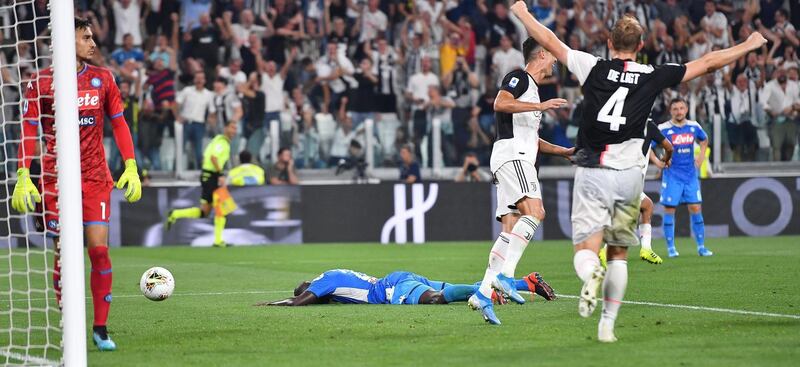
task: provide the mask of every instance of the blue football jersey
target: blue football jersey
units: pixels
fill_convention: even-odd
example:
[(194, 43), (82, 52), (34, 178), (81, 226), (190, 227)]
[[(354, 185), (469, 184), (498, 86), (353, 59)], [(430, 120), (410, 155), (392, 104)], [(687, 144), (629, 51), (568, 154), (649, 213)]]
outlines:
[(695, 141), (705, 141), (708, 137), (700, 125), (696, 121), (686, 120), (685, 124), (679, 127), (675, 125), (670, 120), (659, 125), (659, 129), (664, 136), (671, 142), (674, 148), (671, 166), (665, 169), (663, 174), (665, 180), (674, 179), (686, 182), (697, 178), (697, 171), (695, 166), (694, 147)]
[(331, 296), (333, 301), (341, 303), (366, 303), (377, 304), (386, 303), (386, 292), (382, 285), (378, 285), (379, 279), (356, 271), (344, 269), (337, 269), (326, 271), (313, 280), (307, 290), (313, 293), (319, 298)]

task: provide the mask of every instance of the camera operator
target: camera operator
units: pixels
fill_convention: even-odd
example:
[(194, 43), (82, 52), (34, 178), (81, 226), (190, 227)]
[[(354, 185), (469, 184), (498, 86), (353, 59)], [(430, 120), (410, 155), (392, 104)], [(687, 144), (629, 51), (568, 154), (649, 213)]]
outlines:
[(367, 165), (362, 147), (358, 140), (354, 139), (350, 141), (348, 149), (348, 157), (340, 159), (337, 165), (335, 174), (338, 175), (345, 171), (352, 170), (354, 169), (353, 179), (356, 181), (366, 178), (366, 169)]
[(488, 173), (479, 168), (479, 161), (477, 155), (473, 152), (466, 153), (462, 167), (457, 174), (454, 179), (455, 182), (486, 182), (490, 181), (491, 177)]

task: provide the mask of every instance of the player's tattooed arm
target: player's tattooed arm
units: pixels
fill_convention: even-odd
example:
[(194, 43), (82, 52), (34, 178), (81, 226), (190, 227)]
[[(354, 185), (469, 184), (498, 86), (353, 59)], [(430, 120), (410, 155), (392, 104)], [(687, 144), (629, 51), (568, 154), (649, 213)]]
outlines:
[(494, 103), (494, 108), (496, 112), (511, 113), (519, 113), (539, 111), (545, 111), (551, 109), (559, 108), (567, 104), (567, 100), (559, 98), (551, 99), (541, 103), (523, 102), (514, 98), (513, 94), (505, 90), (499, 91)]

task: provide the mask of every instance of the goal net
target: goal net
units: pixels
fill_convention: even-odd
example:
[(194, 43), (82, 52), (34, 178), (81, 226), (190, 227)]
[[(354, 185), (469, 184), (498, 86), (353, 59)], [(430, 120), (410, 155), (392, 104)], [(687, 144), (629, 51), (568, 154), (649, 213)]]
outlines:
[[(20, 151), (23, 147), (22, 125), (27, 123), (22, 116), (28, 105), (58, 95), (59, 91), (39, 91), (37, 100), (25, 100), (25, 90), (41, 70), (51, 67), (54, 59), (65, 60), (53, 56), (51, 15), (61, 11), (60, 30), (67, 21), (71, 30), (74, 20), (72, 11), (65, 12), (61, 9), (50, 9), (51, 1), (41, 0), (0, 0), (0, 115), (0, 202), (0, 365), (62, 365), (65, 353), (62, 314), (56, 298), (53, 281), (56, 270), (52, 236), (45, 228), (55, 227), (55, 223), (44, 223), (44, 213), (56, 209), (45, 207), (43, 199), (33, 212), (25, 214), (16, 211), (12, 206), (12, 194), (16, 185)], [(29, 177), (42, 195), (42, 162), (45, 156), (54, 154), (46, 149), (40, 123), (38, 135), (32, 136), (25, 135), (24, 139), (34, 139), (36, 147), (33, 152), (26, 151), (25, 155), (32, 158)], [(70, 41), (74, 44), (74, 31), (70, 34), (56, 36), (60, 42)], [(66, 6), (72, 7), (72, 1), (64, 2)], [(80, 331), (80, 335), (85, 335), (85, 329)], [(85, 302), (81, 293), (81, 302)]]

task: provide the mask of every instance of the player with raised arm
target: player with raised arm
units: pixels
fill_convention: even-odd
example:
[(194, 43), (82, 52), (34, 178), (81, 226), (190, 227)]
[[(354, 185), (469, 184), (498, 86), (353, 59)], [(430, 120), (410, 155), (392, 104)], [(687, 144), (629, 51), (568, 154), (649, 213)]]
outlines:
[[(513, 13), (520, 19), (531, 36), (549, 51), (576, 76), (582, 88), (586, 104), (580, 119), (575, 161), (578, 166), (575, 177), (572, 212), (572, 233), (575, 252), (574, 264), (577, 275), (584, 282), (579, 299), (579, 314), (588, 318), (596, 308), (598, 288), (603, 285), (603, 312), (598, 328), (598, 339), (603, 342), (615, 342), (614, 325), (627, 284), (627, 247), (640, 244), (635, 232), (643, 186), (642, 168), (645, 160), (641, 151), (644, 139), (645, 123), (657, 96), (665, 89), (730, 64), (750, 51), (760, 47), (767, 41), (757, 32), (752, 33), (746, 41), (730, 48), (711, 52), (684, 65), (670, 64), (656, 66), (639, 64), (634, 61), (638, 52), (643, 46), (643, 28), (634, 17), (624, 16), (616, 21), (607, 44), (613, 59), (605, 60), (581, 51), (571, 49), (530, 14), (525, 3), (519, 0), (512, 7)], [(598, 256), (601, 244), (608, 243), (608, 275), (601, 267)]]
[[(277, 301), (259, 303), (258, 306), (303, 306), (315, 304), (340, 303), (355, 304), (391, 304), (396, 305), (445, 304), (466, 300), (479, 289), (477, 284), (454, 284), (441, 281), (430, 280), (423, 276), (405, 271), (395, 271), (382, 278), (373, 277), (360, 272), (346, 269), (336, 269), (327, 271), (310, 281), (305, 281), (295, 288), (293, 297)], [(556, 299), (555, 292), (541, 277), (538, 273), (534, 272), (522, 279), (515, 281), (514, 285), (517, 290), (530, 292), (532, 297), (537, 294), (549, 301)], [(493, 297), (499, 304), (506, 301), (499, 296)]]
[[(112, 295), (112, 269), (108, 249), (108, 229), (110, 213), (110, 195), (114, 185), (105, 157), (103, 142), (103, 125), (106, 115), (110, 117), (114, 137), (125, 163), (125, 170), (117, 183), (117, 189), (127, 186), (125, 197), (130, 203), (141, 199), (141, 184), (138, 174), (131, 134), (124, 117), (122, 100), (113, 75), (110, 70), (88, 64), (96, 51), (90, 21), (76, 17), (75, 21), (78, 98), (81, 170), (84, 240), (87, 246), (91, 265), (91, 275), (90, 284), (94, 308), (93, 341), (101, 351), (113, 351), (117, 347), (108, 335), (106, 326)], [(40, 72), (27, 82), (23, 107), (22, 145), (19, 154), (18, 180), (12, 196), (12, 207), (19, 212), (24, 213), (34, 210), (34, 202), (40, 203), (42, 199), (30, 178), (29, 169), (39, 137), (39, 124), (44, 134), (48, 153), (43, 158), (43, 206), (47, 235), (54, 238), (55, 249), (54, 272), (54, 286), (57, 299), (60, 305), (60, 294), (59, 229), (57, 199), (56, 150), (52, 67)]]
[[(681, 204), (687, 204), (691, 219), (691, 224), (698, 250), (699, 256), (710, 256), (714, 254), (704, 246), (704, 221), (701, 210), (702, 198), (697, 170), (702, 164), (709, 141), (707, 136), (699, 123), (687, 119), (688, 106), (685, 100), (675, 99), (670, 102), (671, 120), (663, 123), (658, 126), (662, 134), (670, 140), (675, 148), (675, 152), (672, 165), (663, 168), (660, 202), (665, 208), (663, 224), (664, 239), (666, 240), (669, 258), (679, 256), (674, 243), (675, 222), (674, 218), (677, 206)], [(695, 141), (700, 145), (700, 153), (695, 159), (694, 150)]]
[(543, 111), (564, 106), (567, 101), (563, 99), (556, 99), (540, 102), (537, 83), (552, 75), (556, 60), (553, 55), (537, 45), (533, 39), (527, 39), (523, 44), (523, 53), (526, 63), (525, 68), (513, 71), (505, 76), (494, 103), (497, 136), (493, 147), (490, 164), (497, 188), (497, 202), (496, 217), (502, 224), (502, 232), (494, 243), (489, 255), (489, 263), (479, 290), (469, 301), (470, 307), (481, 311), (484, 320), (492, 324), (501, 324), (500, 320), (496, 317), (491, 300), (492, 288), (496, 289), (516, 303), (522, 304), (526, 301), (514, 288), (514, 273), (517, 264), (545, 215), (535, 164), (538, 153), (559, 155), (569, 158), (574, 150), (551, 144), (539, 138), (538, 131)]

